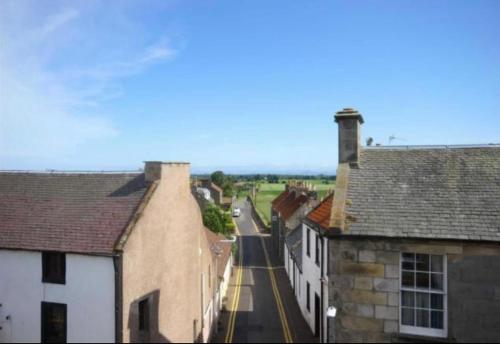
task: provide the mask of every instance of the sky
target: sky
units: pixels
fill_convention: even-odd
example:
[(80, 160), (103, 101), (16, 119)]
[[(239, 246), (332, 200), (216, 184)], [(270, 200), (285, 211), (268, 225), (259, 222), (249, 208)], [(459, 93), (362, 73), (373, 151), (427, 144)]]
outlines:
[(220, 169), (228, 173), (318, 173), (335, 174), (337, 163), (337, 127), (333, 119), (335, 112), (346, 107), (353, 107), (363, 114), (362, 140), (372, 136), (377, 144), (389, 145), (389, 136), (396, 136), (392, 144), (407, 145), (500, 143), (500, 1), (404, 1), (124, 1), (44, 1), (2, 0), (0, 4), (0, 169), (43, 170), (138, 170), (145, 160), (191, 161), (193, 173), (202, 173)]

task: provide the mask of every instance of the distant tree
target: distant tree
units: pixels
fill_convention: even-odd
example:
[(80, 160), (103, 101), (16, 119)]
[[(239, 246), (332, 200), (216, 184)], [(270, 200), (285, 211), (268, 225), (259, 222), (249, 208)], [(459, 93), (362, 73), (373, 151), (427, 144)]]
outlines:
[(203, 213), (203, 222), (205, 226), (213, 232), (220, 234), (226, 235), (233, 234), (235, 230), (235, 226), (230, 212), (225, 212), (217, 206), (213, 204), (208, 204)]
[(225, 221), (222, 211), (217, 207), (213, 205), (209, 204), (205, 209), (203, 213), (203, 224), (209, 229), (213, 232), (222, 234), (225, 232), (224, 219)]
[(223, 172), (221, 171), (216, 171), (211, 174), (210, 178), (212, 182), (222, 188), (224, 184), (225, 178), (225, 176)]
[(231, 181), (225, 181), (222, 188), (223, 188), (223, 196), (226, 197), (232, 197), (234, 193), (234, 183)]
[(266, 176), (268, 177), (266, 178), (269, 183), (279, 183), (279, 176), (277, 175), (270, 174)]

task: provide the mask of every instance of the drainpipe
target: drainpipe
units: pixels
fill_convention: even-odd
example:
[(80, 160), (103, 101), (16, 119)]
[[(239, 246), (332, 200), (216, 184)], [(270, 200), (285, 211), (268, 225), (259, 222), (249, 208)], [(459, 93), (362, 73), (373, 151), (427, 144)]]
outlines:
[(117, 255), (113, 257), (114, 268), (115, 300), (115, 342), (120, 344), (123, 340), (123, 318), (122, 320), (123, 311), (123, 280), (122, 276), (123, 268), (123, 260), (121, 255)]

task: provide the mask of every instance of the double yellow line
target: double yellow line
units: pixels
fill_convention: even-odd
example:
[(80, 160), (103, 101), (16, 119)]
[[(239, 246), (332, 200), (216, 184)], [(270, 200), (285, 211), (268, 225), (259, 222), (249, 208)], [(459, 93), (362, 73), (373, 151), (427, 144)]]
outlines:
[[(259, 235), (264, 253), (268, 272), (270, 277), (271, 283), (279, 314), (282, 326), (285, 343), (293, 343), (293, 337), (290, 330), (281, 298), (274, 273), (274, 269), (271, 264), (264, 240), (260, 234), (253, 220), (251, 220), (255, 230)], [(240, 298), (243, 272), (243, 246), (241, 236), (237, 226), (236, 227), (236, 231), (238, 235), (239, 245), (239, 265), (236, 277), (235, 289), (227, 331), (225, 339), (225, 343), (232, 343), (234, 334), (236, 316)]]
[(237, 312), (240, 298), (243, 272), (243, 246), (241, 236), (236, 224), (236, 232), (238, 236), (239, 246), (238, 252), (239, 254), (237, 276), (236, 274), (235, 290), (233, 298), (232, 306), (230, 312), (230, 316), (228, 324), (228, 328), (225, 339), (225, 343), (232, 343), (234, 333), (236, 317)]
[(275, 275), (274, 270), (271, 264), (267, 250), (265, 244), (264, 238), (260, 234), (255, 224), (252, 219), (252, 222), (255, 230), (259, 235), (266, 260), (267, 268), (270, 278), (274, 295), (276, 300), (278, 310), (282, 326), (285, 343), (293, 343), (293, 337), (290, 330), (287, 319), (286, 315), (277, 284)]

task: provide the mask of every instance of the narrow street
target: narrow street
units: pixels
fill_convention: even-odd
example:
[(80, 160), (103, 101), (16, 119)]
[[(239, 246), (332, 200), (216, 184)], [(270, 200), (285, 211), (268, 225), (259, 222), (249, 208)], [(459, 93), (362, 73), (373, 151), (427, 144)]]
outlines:
[(223, 329), (214, 337), (214, 342), (254, 343), (259, 342), (312, 342), (316, 341), (302, 316), (283, 267), (279, 262), (277, 257), (271, 249), (269, 235), (257, 233), (257, 227), (252, 219), (250, 205), (247, 201), (239, 201), (236, 206), (241, 207), (241, 216), (235, 219), (241, 236), (240, 241), (242, 256), (236, 259), (241, 268), (235, 267), (228, 296), (228, 311), (223, 320)]

